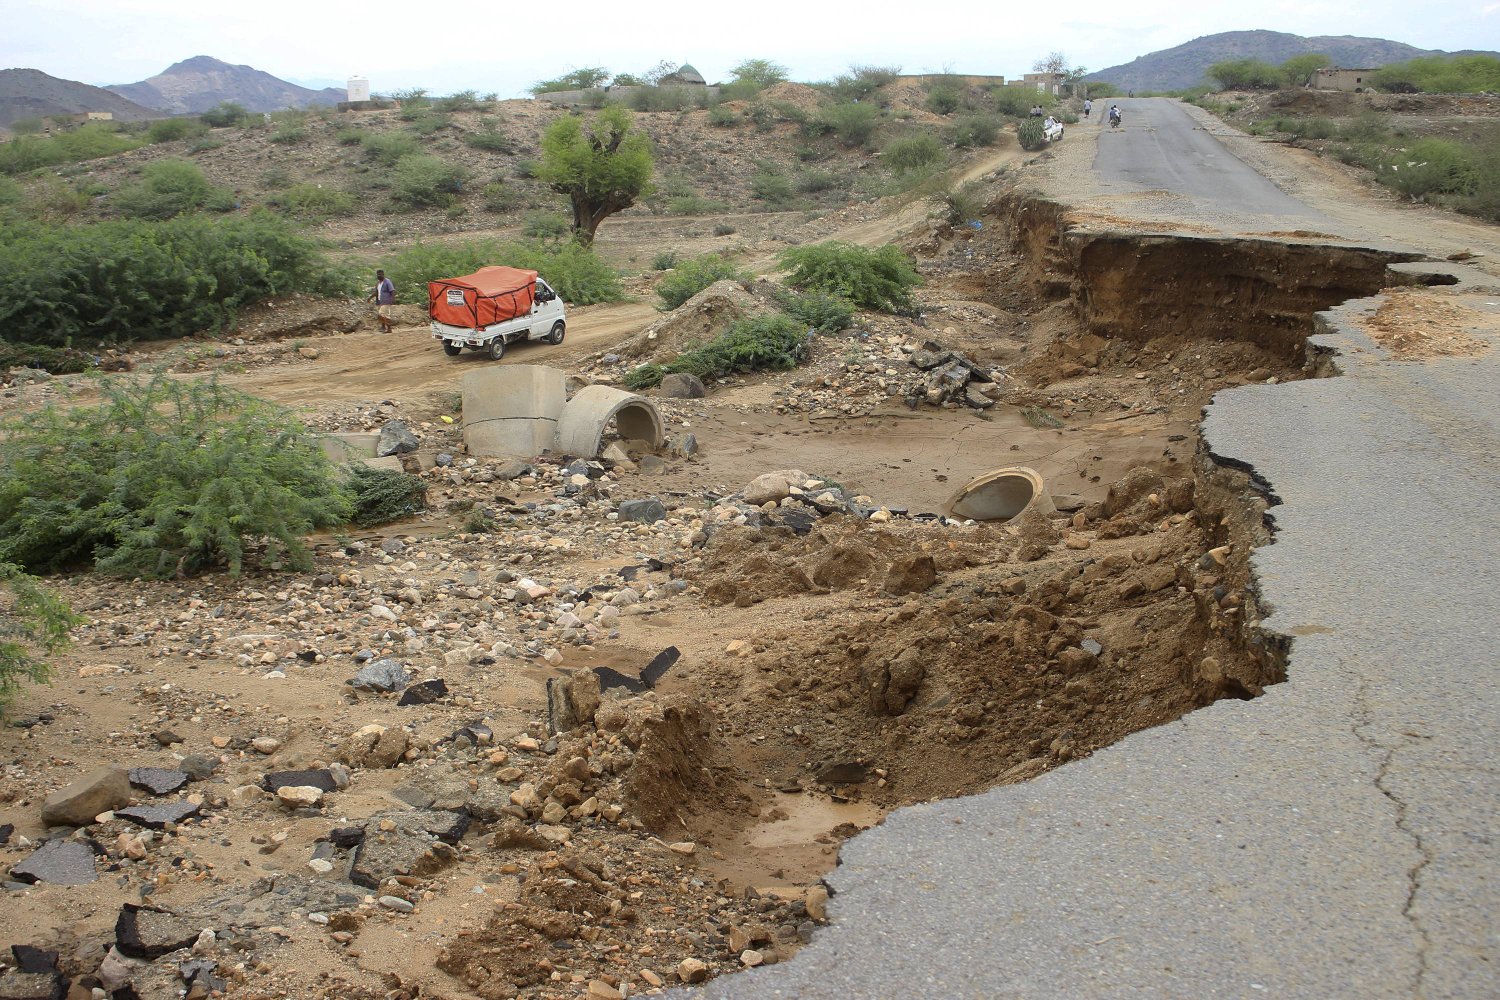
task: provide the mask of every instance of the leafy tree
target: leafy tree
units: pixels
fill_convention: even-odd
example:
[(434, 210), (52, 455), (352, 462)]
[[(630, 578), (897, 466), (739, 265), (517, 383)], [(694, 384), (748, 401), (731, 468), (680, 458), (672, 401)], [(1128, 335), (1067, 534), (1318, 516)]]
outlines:
[(571, 115), (552, 123), (542, 138), (542, 160), (537, 172), (538, 178), (569, 198), (572, 206), (574, 238), (583, 245), (591, 244), (600, 223), (611, 214), (624, 210), (649, 193), (654, 162), (648, 137), (633, 128), (630, 112), (616, 106), (602, 109), (587, 128), (581, 117)]
[(594, 89), (601, 86), (610, 79), (610, 71), (602, 67), (585, 67), (571, 72), (555, 79), (539, 81), (528, 89), (534, 95), (561, 91)]
[(1206, 72), (1208, 77), (1216, 82), (1220, 90), (1272, 90), (1278, 88), (1285, 76), (1278, 67), (1261, 60), (1250, 59), (1225, 60), (1211, 65)]
[(235, 102), (226, 101), (219, 104), (200, 115), (200, 120), (205, 124), (211, 127), (230, 127), (244, 122), (249, 116), (249, 112), (241, 105)]
[(923, 283), (910, 258), (895, 245), (889, 244), (875, 250), (848, 243), (833, 241), (786, 249), (779, 257), (780, 268), (788, 271), (787, 284), (796, 289), (838, 295), (863, 308), (888, 312), (908, 312), (915, 307), (909, 291)]
[(770, 60), (757, 58), (744, 60), (731, 70), (732, 82), (751, 85), (754, 93), (788, 79), (788, 71), (786, 67)]
[(33, 116), (19, 119), (11, 123), (10, 130), (14, 135), (33, 135), (41, 133), (44, 127), (43, 118)]
[(1305, 87), (1310, 83), (1313, 76), (1319, 69), (1332, 65), (1333, 61), (1327, 55), (1320, 53), (1306, 53), (1289, 58), (1282, 62), (1280, 68), (1288, 84), (1294, 87)]
[(50, 667), (40, 654), (56, 651), (66, 644), (70, 627), (83, 621), (74, 616), (66, 604), (45, 590), (36, 579), (12, 564), (0, 563), (0, 591), (6, 592), (8, 599), (0, 608), (0, 715), (18, 691), (23, 680), (41, 684), (50, 677)]
[(1068, 58), (1063, 52), (1055, 51), (1036, 61), (1031, 68), (1034, 73), (1043, 73), (1068, 74)]
[(160, 375), (149, 380), (121, 379), (101, 383), (106, 402), (99, 407), (47, 408), (11, 418), (0, 431), (0, 560), (30, 569), (57, 569), (88, 561), (103, 572), (164, 579), (219, 565), (238, 576), (252, 545), (267, 542), (271, 555), (300, 570), (312, 564), (303, 537), (312, 530), (345, 522), (354, 510), (349, 497), (315, 440), (288, 411), (210, 381), (185, 382)]

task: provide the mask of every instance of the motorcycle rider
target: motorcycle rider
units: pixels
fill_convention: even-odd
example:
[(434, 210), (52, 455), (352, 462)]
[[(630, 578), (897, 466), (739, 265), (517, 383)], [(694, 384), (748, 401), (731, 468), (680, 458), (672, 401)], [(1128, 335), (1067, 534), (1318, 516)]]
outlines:
[(1109, 110), (1108, 116), (1111, 127), (1118, 127), (1121, 123), (1121, 113), (1117, 105), (1112, 105)]

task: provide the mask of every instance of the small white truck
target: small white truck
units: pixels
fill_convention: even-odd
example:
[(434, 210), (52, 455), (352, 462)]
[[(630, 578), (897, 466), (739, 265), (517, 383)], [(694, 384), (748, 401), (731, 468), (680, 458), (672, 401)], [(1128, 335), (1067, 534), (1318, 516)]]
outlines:
[(429, 283), (429, 312), (433, 337), (441, 342), (445, 354), (454, 358), (465, 349), (485, 352), (493, 360), (500, 360), (508, 344), (520, 340), (539, 340), (553, 345), (563, 343), (566, 329), (565, 302), (535, 271), (502, 266), (490, 266), (460, 277), (436, 280)]

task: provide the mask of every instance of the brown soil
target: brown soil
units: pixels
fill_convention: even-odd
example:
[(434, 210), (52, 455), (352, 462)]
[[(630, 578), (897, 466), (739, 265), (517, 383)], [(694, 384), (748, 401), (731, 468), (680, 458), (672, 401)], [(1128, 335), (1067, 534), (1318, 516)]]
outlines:
[(1494, 316), (1458, 302), (1442, 298), (1425, 289), (1394, 289), (1387, 293), (1375, 313), (1363, 319), (1362, 326), (1376, 342), (1401, 360), (1418, 360), (1437, 357), (1472, 356), (1491, 350), (1491, 342), (1475, 336), (1470, 331), (1494, 327)]
[[(218, 937), (202, 947), (236, 995), (251, 997), (577, 998), (619, 984), (635, 995), (678, 980), (791, 958), (824, 920), (821, 876), (837, 863), (838, 844), (898, 806), (1027, 779), (1220, 697), (1251, 697), (1281, 678), (1277, 651), (1261, 643), (1249, 550), (1266, 542), (1265, 499), (1197, 450), (1196, 421), (1213, 392), (1238, 384), (1300, 377), (1312, 310), (1373, 283), (1384, 261), (1331, 250), (1318, 282), (1311, 251), (1271, 243), (1068, 235), (1058, 206), (1009, 199), (993, 172), (1016, 155), (1003, 149), (974, 160), (964, 173), (991, 179), (983, 228), (957, 230), (929, 221), (922, 202), (856, 207), (799, 222), (799, 233), (909, 246), (927, 278), (916, 317), (861, 315), (854, 330), (816, 340), (810, 362), (794, 372), (722, 378), (703, 400), (659, 400), (673, 437), (694, 433), (702, 450), (632, 472), (619, 465), (575, 494), (554, 458), (511, 480), (496, 461), (466, 462), (452, 417), (457, 378), (480, 358), (445, 359), (418, 324), (372, 334), (357, 305), (293, 299), (266, 306), (225, 341), (149, 348), (179, 370), (203, 370), (304, 411), (315, 427), (363, 431), (397, 415), (455, 465), (430, 469), (427, 514), (350, 538), (319, 538), (313, 571), (152, 583), (71, 576), (50, 581), (87, 617), (52, 686), (25, 689), (5, 736), (0, 822), (16, 826), (0, 857), (7, 870), (47, 834), (39, 809), (47, 794), (101, 764), (172, 767), (201, 754), (216, 773), (160, 800), (198, 803), (203, 814), (149, 834), (117, 815), (85, 827), (102, 852), (94, 884), (7, 889), (14, 943), (48, 945), (78, 982), (97, 974), (122, 904), (145, 900)], [(613, 358), (659, 316), (647, 301), (573, 311), (565, 345), (518, 347), (505, 363), (554, 363), (582, 380), (613, 381), (635, 361)], [(990, 526), (899, 515), (935, 513), (968, 477), (1011, 463), (1038, 469), (1064, 513)], [(801, 504), (756, 510), (733, 498), (756, 474), (790, 467), (870, 501), (877, 517), (819, 517), (803, 535), (773, 522)], [(993, 406), (922, 404), (912, 354), (932, 340), (993, 371)], [(415, 706), (347, 686), (361, 650), (402, 660), (414, 682), (444, 680), (447, 692)], [(267, 773), (343, 761), (349, 781), (314, 807), (286, 808), (254, 786)], [(596, 666), (632, 678), (669, 646), (681, 654), (653, 691), (588, 690)], [(133, 970), (142, 997), (178, 991), (177, 953)], [(663, 500), (669, 517), (649, 527), (616, 520), (618, 501), (648, 496)], [(1138, 315), (1111, 271), (1155, 267)], [(70, 380), (6, 389), (11, 408), (57, 397)], [(576, 717), (555, 736), (546, 725), (562, 691)], [(351, 884), (343, 875), (381, 856), (374, 878)], [(701, 335), (723, 317), (693, 315), (683, 336)], [(747, 259), (769, 259), (771, 239), (747, 245)], [(490, 532), (470, 528), (476, 508), (491, 513)], [(613, 253), (638, 253), (620, 231)]]

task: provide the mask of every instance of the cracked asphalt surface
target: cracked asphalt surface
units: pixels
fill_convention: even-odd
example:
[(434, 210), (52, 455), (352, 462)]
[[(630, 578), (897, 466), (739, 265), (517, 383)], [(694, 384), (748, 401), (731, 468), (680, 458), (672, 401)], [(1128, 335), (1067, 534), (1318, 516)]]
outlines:
[[(1492, 741), (1500, 728), (1500, 698), (1492, 678), (1500, 584), (1500, 417), (1496, 411), (1497, 352), (1414, 363), (1393, 361), (1349, 321), (1374, 305), (1361, 299), (1329, 313), (1343, 377), (1221, 392), (1207, 411), (1203, 434), (1216, 457), (1252, 469), (1274, 492), (1275, 541), (1252, 556), (1271, 630), (1292, 638), (1287, 680), (1252, 702), (1223, 701), (1021, 785), (902, 810), (847, 844), (832, 876), (831, 924), (792, 962), (716, 980), (698, 995), (710, 998), (957, 998), (1110, 997), (1483, 998), (1500, 996), (1500, 849), (1500, 786)], [(1476, 335), (1500, 341), (1500, 291), (1492, 278), (1468, 272), (1465, 304), (1498, 319)]]

